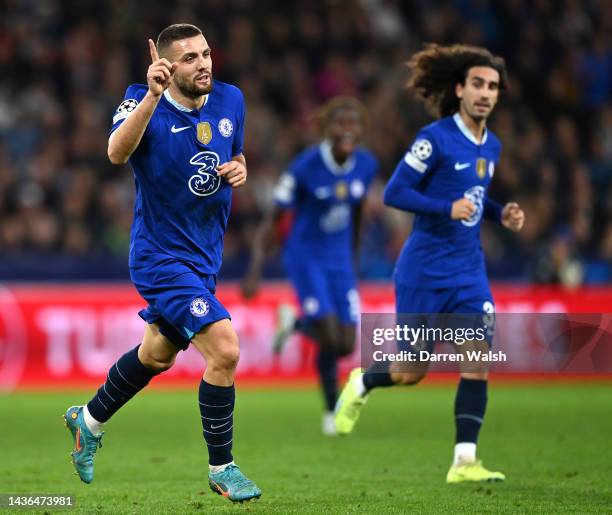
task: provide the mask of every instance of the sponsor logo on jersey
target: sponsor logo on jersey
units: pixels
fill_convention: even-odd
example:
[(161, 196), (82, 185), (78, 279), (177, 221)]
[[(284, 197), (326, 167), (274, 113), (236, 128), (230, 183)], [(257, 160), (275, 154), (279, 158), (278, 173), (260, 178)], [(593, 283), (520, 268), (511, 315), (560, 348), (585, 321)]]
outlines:
[(218, 125), (218, 129), (222, 136), (228, 138), (232, 135), (233, 131), (233, 125), (231, 121), (227, 118), (224, 118), (219, 121)]
[(477, 174), (480, 179), (484, 179), (485, 176), (487, 171), (487, 160), (484, 158), (479, 158), (476, 164), (476, 168)]
[(461, 223), (466, 226), (471, 227), (476, 225), (480, 221), (483, 211), (483, 207), (485, 191), (484, 187), (478, 185), (473, 187), (469, 189), (464, 193), (464, 197), (470, 200), (475, 205), (476, 209), (472, 216), (467, 220), (462, 220)]
[(209, 313), (210, 307), (208, 303), (205, 299), (199, 297), (191, 301), (190, 310), (191, 314), (198, 318), (206, 316)]
[(341, 231), (349, 227), (351, 211), (349, 204), (344, 203), (333, 205), (321, 216), (319, 222), (321, 230), (327, 233), (333, 233)]
[(197, 174), (192, 176), (189, 180), (188, 185), (191, 192), (199, 196), (207, 196), (215, 193), (219, 188), (221, 184), (222, 178), (217, 175), (216, 167), (219, 165), (219, 156), (215, 152), (209, 151), (204, 151), (196, 154), (190, 160), (190, 164), (194, 165), (198, 167)]
[(209, 122), (200, 122), (197, 126), (197, 140), (204, 144), (208, 144), (212, 138), (212, 131)]
[(495, 165), (493, 161), (491, 161), (490, 163), (489, 161), (488, 174), (489, 172), (489, 177), (492, 178), (494, 174)]

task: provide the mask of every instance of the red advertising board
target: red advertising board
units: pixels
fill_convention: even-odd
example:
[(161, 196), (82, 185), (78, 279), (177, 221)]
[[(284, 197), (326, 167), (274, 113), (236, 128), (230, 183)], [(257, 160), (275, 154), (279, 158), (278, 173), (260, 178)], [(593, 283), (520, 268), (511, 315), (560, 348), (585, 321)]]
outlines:
[[(104, 378), (109, 367), (119, 356), (141, 340), (144, 325), (137, 313), (145, 304), (130, 284), (62, 284), (45, 286), (23, 285), (5, 285), (0, 288), (0, 391), (23, 387), (71, 387), (76, 385), (97, 384)], [(220, 284), (217, 296), (229, 310), (241, 341), (241, 356), (237, 377), (273, 381), (303, 379), (312, 376), (313, 345), (298, 336), (294, 336), (281, 356), (272, 356), (270, 344), (275, 328), (277, 307), (283, 303), (295, 303), (293, 291), (286, 283), (267, 283), (255, 299), (244, 301), (236, 284)], [(612, 313), (612, 288), (586, 288), (575, 290), (527, 286), (496, 286), (494, 290), (497, 312), (528, 313)], [(191, 348), (181, 355), (172, 369), (156, 380), (156, 385), (198, 380), (206, 365), (195, 349)], [(360, 287), (362, 312), (393, 312), (395, 304), (391, 284), (368, 283)], [(344, 370), (359, 364), (359, 348), (341, 363)]]

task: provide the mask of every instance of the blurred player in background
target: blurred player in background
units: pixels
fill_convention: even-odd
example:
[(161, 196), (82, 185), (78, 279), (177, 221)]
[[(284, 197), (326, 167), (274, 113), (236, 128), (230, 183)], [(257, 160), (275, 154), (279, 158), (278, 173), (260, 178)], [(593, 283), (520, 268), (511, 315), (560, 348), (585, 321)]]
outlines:
[[(397, 167), (386, 188), (384, 200), (387, 205), (416, 214), (414, 228), (398, 259), (395, 272), (396, 313), (452, 313), (481, 314), (494, 313), (494, 305), (487, 279), (483, 252), (480, 243), (480, 225), (483, 216), (513, 231), (520, 231), (524, 222), (524, 213), (516, 203), (508, 203), (503, 207), (486, 196), (501, 150), (501, 143), (486, 127), (486, 122), (507, 82), (505, 62), (484, 49), (460, 45), (445, 47), (431, 45), (411, 58), (409, 65), (412, 75), (409, 86), (439, 120), (423, 128), (417, 135), (411, 148)], [(447, 475), (447, 482), (478, 481), (500, 481), (506, 478), (502, 473), (486, 470), (476, 458), (476, 445), (487, 402), (487, 370), (462, 371), (455, 402), (456, 442), (453, 463)], [(363, 374), (360, 369), (353, 370), (336, 406), (336, 424), (339, 434), (351, 433), (369, 393), (373, 388), (397, 384), (414, 385), (426, 376), (426, 367), (413, 371), (402, 370), (401, 364), (395, 362), (384, 371), (372, 367)]]
[(294, 211), (294, 219), (290, 234), (284, 248), (283, 260), (288, 275), (298, 295), (303, 315), (296, 321), (291, 307), (283, 306), (279, 309), (279, 328), (273, 345), (275, 352), (279, 352), (294, 329), (301, 331), (318, 344), (317, 367), (324, 395), (326, 411), (323, 418), (322, 431), (328, 435), (336, 434), (333, 411), (337, 398), (337, 362), (339, 357), (350, 355), (354, 349), (356, 326), (360, 311), (354, 260), (358, 249), (362, 202), (378, 167), (377, 161), (372, 153), (358, 145), (367, 121), (367, 112), (359, 101), (350, 97), (337, 97), (330, 100), (321, 110), (318, 117), (319, 127), (324, 139), (320, 144), (310, 147), (296, 157), (281, 177), (275, 191), (276, 207), (265, 216), (254, 239), (250, 267), (243, 283), (243, 293), (248, 298), (256, 293), (272, 231), (286, 210)]
[(142, 343), (121, 357), (110, 369), (106, 381), (86, 406), (72, 406), (65, 414), (67, 425), (74, 439), (73, 462), (80, 478), (88, 484), (93, 480), (93, 458), (101, 441), (103, 424), (154, 377), (172, 366), (180, 350), (186, 350), (191, 342), (206, 360), (206, 369), (199, 390), (199, 403), (204, 436), (209, 452), (209, 483), (212, 490), (236, 502), (259, 497), (262, 491), (242, 474), (232, 458), (234, 392), (234, 374), (239, 355), (238, 337), (231, 324), (229, 313), (214, 295), (233, 189), (246, 183), (246, 162), (242, 153), (245, 109), (242, 93), (236, 87), (213, 80), (211, 51), (201, 31), (193, 25), (179, 24), (167, 27), (160, 33), (156, 45), (149, 39), (151, 62), (147, 74), (147, 85), (130, 85), (114, 116), (108, 147), (108, 156), (114, 165), (130, 161), (136, 181), (136, 200), (129, 261), (131, 279), (149, 306), (139, 313), (146, 324)]

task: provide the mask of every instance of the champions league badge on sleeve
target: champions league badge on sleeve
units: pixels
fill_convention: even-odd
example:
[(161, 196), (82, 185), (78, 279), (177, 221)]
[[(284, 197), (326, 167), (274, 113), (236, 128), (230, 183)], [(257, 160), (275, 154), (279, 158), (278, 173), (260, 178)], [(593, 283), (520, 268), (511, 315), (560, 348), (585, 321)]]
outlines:
[(135, 110), (139, 103), (136, 99), (127, 99), (123, 101), (118, 107), (113, 118), (113, 124), (114, 124), (121, 120), (126, 118)]
[(418, 139), (413, 145), (411, 149), (411, 153), (419, 160), (423, 161), (430, 157), (432, 153), (433, 149), (432, 144), (426, 139)]

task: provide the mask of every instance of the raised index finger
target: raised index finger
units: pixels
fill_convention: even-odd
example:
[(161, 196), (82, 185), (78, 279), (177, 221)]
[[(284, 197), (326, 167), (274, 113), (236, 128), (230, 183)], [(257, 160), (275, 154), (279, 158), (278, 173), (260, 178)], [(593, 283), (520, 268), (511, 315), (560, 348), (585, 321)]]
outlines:
[(150, 52), (152, 62), (159, 60), (159, 57), (155, 44), (152, 39), (148, 40)]

